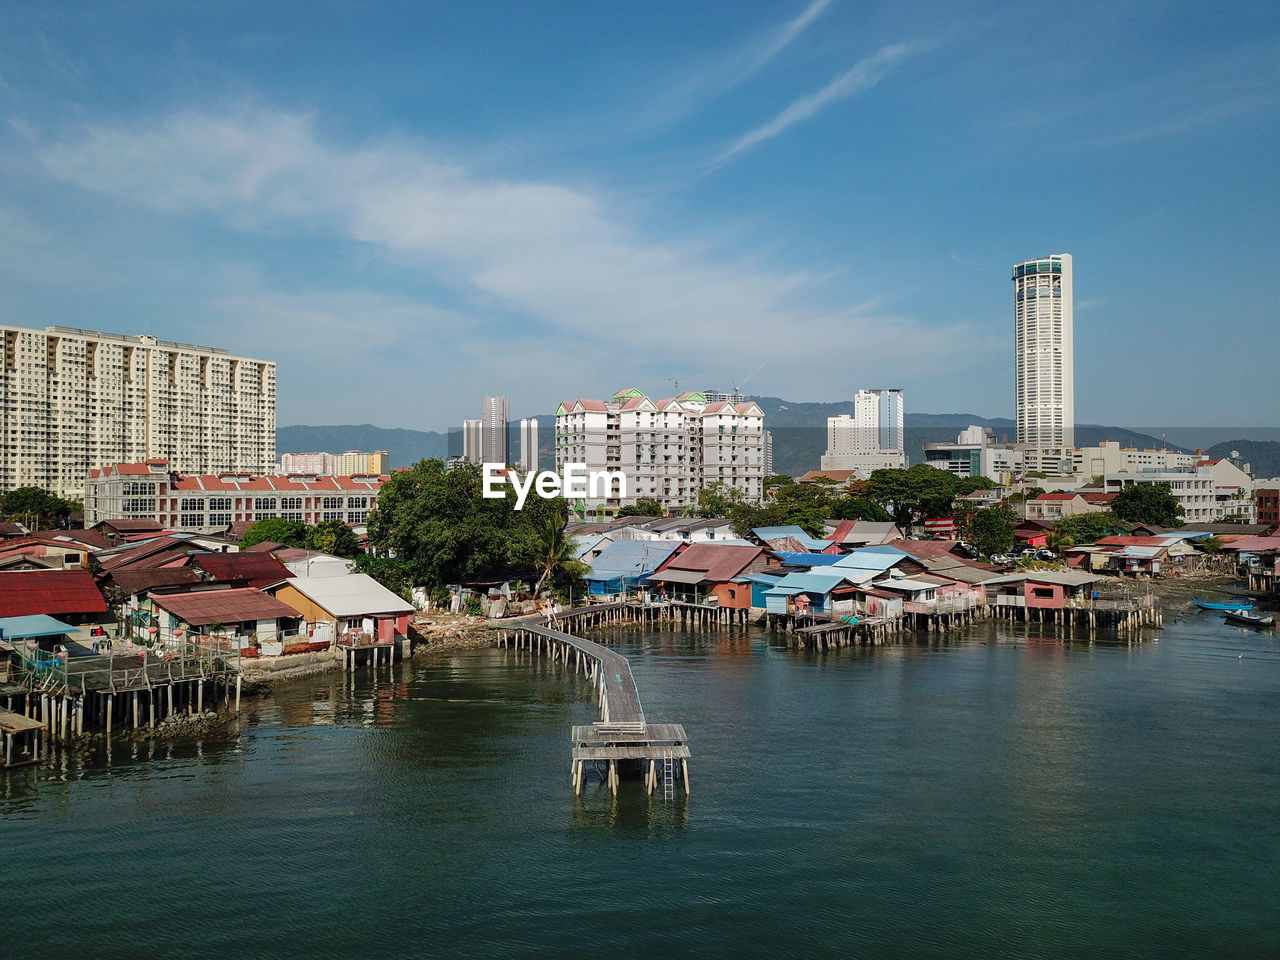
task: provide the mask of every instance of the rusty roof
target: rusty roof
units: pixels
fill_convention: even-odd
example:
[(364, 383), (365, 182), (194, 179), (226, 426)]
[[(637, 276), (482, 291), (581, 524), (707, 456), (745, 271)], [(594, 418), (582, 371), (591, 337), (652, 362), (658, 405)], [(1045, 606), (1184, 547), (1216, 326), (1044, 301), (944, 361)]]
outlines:
[(22, 616), (36, 614), (56, 615), (78, 613), (99, 613), (107, 611), (107, 605), (95, 582), (92, 574), (84, 570), (39, 570), (7, 572), (0, 576), (0, 617)]
[(294, 619), (300, 618), (301, 614), (286, 603), (251, 587), (205, 590), (173, 594), (149, 594), (153, 603), (192, 626), (206, 626), (213, 623), (229, 624), (284, 617)]

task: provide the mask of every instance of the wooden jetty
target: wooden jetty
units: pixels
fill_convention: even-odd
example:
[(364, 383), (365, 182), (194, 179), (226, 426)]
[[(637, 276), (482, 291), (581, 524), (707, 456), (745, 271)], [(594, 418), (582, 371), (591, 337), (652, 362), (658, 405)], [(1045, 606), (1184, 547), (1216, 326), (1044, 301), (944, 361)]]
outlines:
[(612, 604), (569, 610), (557, 617), (554, 626), (527, 621), (500, 626), (497, 645), (547, 656), (554, 662), (560, 662), (592, 682), (599, 699), (601, 721), (571, 728), (572, 749), (571, 784), (577, 794), (592, 772), (616, 794), (622, 774), (635, 772), (643, 775), (647, 791), (652, 794), (661, 783), (665, 797), (672, 797), (678, 784), (689, 794), (688, 760), (691, 755), (683, 725), (647, 722), (628, 660), (611, 649), (555, 628), (632, 619), (628, 604)]

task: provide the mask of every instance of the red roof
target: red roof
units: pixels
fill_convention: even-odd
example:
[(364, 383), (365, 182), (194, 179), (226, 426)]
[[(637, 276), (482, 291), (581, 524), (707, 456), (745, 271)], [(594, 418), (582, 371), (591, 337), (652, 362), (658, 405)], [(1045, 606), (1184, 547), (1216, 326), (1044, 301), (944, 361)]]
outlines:
[(670, 557), (659, 567), (657, 573), (672, 570), (685, 570), (702, 572), (707, 580), (716, 583), (728, 582), (738, 575), (764, 551), (761, 547), (723, 544), (698, 543), (692, 544)]
[(1114, 535), (1101, 538), (1096, 541), (1096, 545), (1105, 546), (1165, 546), (1170, 544), (1170, 538), (1161, 536), (1142, 536)]
[(302, 615), (289, 605), (254, 588), (215, 589), (174, 594), (149, 594), (153, 603), (193, 626), (206, 626), (216, 622), (231, 624), (282, 617), (297, 619)]
[(894, 547), (916, 559), (933, 558), (951, 554), (957, 545), (958, 541), (952, 540), (908, 540), (897, 539), (888, 541), (885, 545)]
[(1114, 493), (1087, 493), (1082, 495), (1087, 502), (1092, 503), (1107, 503), (1114, 499), (1119, 494)]
[(110, 571), (126, 567), (138, 565), (150, 567), (160, 566), (169, 559), (191, 552), (193, 548), (185, 539), (168, 536), (161, 536), (137, 544), (118, 553), (100, 558), (100, 563), (103, 570)]
[(0, 575), (0, 617), (46, 614), (53, 616), (78, 613), (99, 613), (107, 611), (107, 605), (90, 572), (82, 570), (62, 571), (51, 570), (10, 572)]
[(1035, 498), (1038, 501), (1066, 501), (1074, 499), (1080, 495), (1076, 493), (1044, 493)]
[(204, 571), (206, 575), (215, 580), (228, 580), (235, 579), (246, 580), (251, 587), (260, 588), (276, 583), (291, 576), (290, 572), (273, 554), (265, 552), (237, 553), (201, 553), (191, 557), (190, 564)]

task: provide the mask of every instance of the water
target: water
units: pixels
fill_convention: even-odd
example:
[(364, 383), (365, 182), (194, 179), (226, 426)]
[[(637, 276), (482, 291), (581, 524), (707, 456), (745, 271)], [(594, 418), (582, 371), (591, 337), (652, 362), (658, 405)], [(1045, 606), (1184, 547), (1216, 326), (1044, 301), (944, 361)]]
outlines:
[(1213, 614), (1195, 614), (1158, 632), (1159, 644), (1071, 644), (990, 623), (936, 642), (820, 654), (791, 651), (752, 629), (708, 635), (623, 628), (603, 633), (631, 658), (649, 719), (684, 722), (692, 739), (691, 799), (651, 799), (630, 782), (616, 801), (595, 782), (576, 800), (569, 789), (569, 726), (596, 719), (585, 682), (527, 654), (486, 649), (397, 668), (394, 681), (322, 677), (250, 704), (237, 733), (187, 744), (127, 746), (0, 776), (0, 871), (7, 899), (0, 925), (2, 956), (529, 957), (562, 955), (744, 957), (1260, 957), (1280, 954), (1280, 745), (1274, 732), (1280, 700), (1280, 645), (1272, 634), (1227, 627)]

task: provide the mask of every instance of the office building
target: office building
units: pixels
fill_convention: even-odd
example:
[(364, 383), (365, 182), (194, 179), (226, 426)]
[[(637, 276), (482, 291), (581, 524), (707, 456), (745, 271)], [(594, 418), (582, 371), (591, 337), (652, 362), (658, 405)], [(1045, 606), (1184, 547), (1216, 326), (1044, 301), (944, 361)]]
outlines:
[(51, 325), (42, 331), (0, 325), (5, 347), (0, 385), (0, 492), (33, 485), (65, 498), (81, 499), (90, 469), (102, 464), (163, 458), (180, 470), (194, 472), (246, 471), (270, 475), (275, 467), (276, 375), (274, 362), (236, 356), (224, 349), (164, 341), (152, 336), (126, 336)]
[(1015, 369), (1017, 442), (1031, 447), (1050, 448), (1070, 448), (1074, 446), (1073, 361), (1073, 280), (1071, 255), (1062, 254), (1023, 262), (1014, 265), (1012, 278), (1015, 285)]

